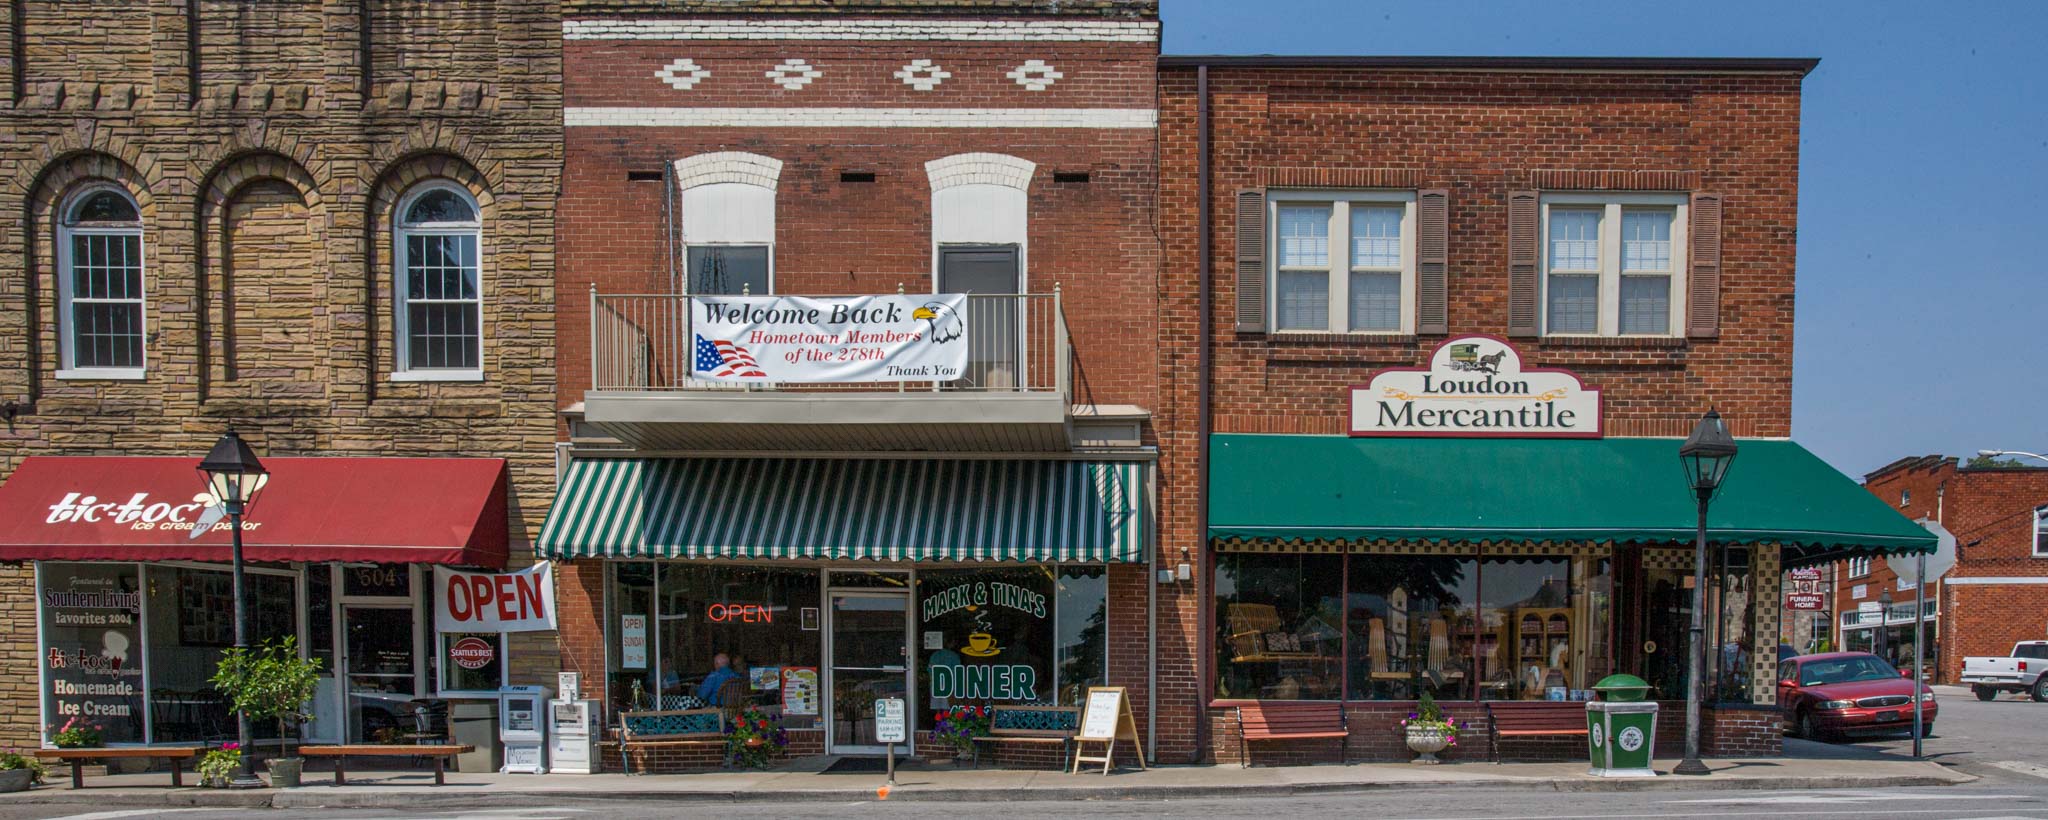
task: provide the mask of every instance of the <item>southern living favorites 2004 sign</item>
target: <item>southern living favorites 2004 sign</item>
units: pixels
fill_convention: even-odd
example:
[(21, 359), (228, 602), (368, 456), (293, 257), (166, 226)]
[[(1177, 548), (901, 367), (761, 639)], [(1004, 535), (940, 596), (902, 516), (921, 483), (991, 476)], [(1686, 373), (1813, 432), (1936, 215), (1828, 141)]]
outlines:
[(963, 294), (845, 296), (841, 297), (751, 296), (702, 296), (692, 299), (692, 371), (697, 379), (742, 383), (776, 383), (929, 381), (946, 382), (960, 379), (967, 362), (967, 297)]
[(1375, 374), (1368, 385), (1352, 388), (1350, 434), (1356, 436), (1515, 437), (1599, 438), (1603, 433), (1601, 391), (1587, 386), (1571, 371), (1523, 367), (1520, 353), (1505, 340), (1483, 334), (1451, 338), (1436, 349), (1425, 368), (1391, 368)]

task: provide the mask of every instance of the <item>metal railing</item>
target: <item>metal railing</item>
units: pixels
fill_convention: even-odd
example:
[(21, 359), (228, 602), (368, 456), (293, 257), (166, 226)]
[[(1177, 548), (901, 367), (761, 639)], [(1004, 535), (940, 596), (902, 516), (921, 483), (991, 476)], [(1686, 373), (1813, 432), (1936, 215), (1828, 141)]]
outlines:
[(1051, 294), (968, 294), (966, 303), (967, 367), (961, 379), (945, 382), (926, 381), (736, 384), (692, 378), (694, 352), (693, 300), (703, 298), (680, 294), (601, 294), (591, 289), (592, 389), (597, 391), (766, 390), (797, 392), (1053, 392), (1070, 395), (1072, 349), (1057, 287)]

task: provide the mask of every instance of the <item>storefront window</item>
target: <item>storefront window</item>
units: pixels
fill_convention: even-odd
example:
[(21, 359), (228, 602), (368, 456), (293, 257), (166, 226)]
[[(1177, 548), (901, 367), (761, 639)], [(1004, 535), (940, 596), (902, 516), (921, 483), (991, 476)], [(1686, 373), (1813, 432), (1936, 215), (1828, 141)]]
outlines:
[(467, 691), (482, 692), (494, 691), (503, 685), (506, 653), (503, 636), (496, 633), (437, 633), (440, 649), (436, 662), (439, 672), (439, 693), (444, 694)]
[[(660, 706), (667, 709), (733, 704), (722, 702), (729, 687), (707, 688), (704, 683), (714, 670), (716, 656), (727, 656), (729, 668), (740, 675), (738, 688), (751, 703), (781, 708), (783, 670), (816, 670), (820, 664), (820, 637), (814, 615), (807, 618), (804, 609), (817, 610), (820, 605), (820, 575), (816, 569), (664, 563), (660, 567), (656, 616), (658, 648)], [(798, 729), (813, 724), (813, 716), (785, 714), (785, 726)]]
[(655, 701), (657, 688), (652, 660), (651, 628), (653, 621), (654, 564), (643, 562), (608, 562), (612, 585), (606, 597), (608, 642), (608, 702), (614, 710), (651, 709), (657, 706)]
[(1085, 700), (1087, 687), (1107, 685), (1107, 572), (1100, 566), (1070, 566), (1060, 568), (1056, 592), (1056, 639), (1058, 694), (1058, 705), (1081, 705)]
[(1479, 696), (1483, 699), (1566, 700), (1574, 684), (1573, 623), (1580, 616), (1573, 606), (1570, 581), (1570, 558), (1561, 558), (1487, 559), (1481, 564), (1483, 591), (1480, 628), (1476, 649), (1480, 670)]
[(915, 612), (926, 712), (964, 705), (1048, 703), (1059, 696), (1055, 674), (1054, 568), (1049, 566), (929, 571), (918, 574)]
[(332, 615), (333, 589), (331, 566), (326, 564), (312, 564), (307, 569), (307, 639), (305, 643), (310, 657), (319, 661), (322, 675), (333, 675), (336, 669), (334, 653), (334, 632)]
[(1344, 555), (1245, 554), (1218, 555), (1216, 573), (1218, 632), (1218, 698), (1299, 699), (1334, 700), (1344, 692), (1342, 671)]
[[(154, 743), (179, 743), (229, 739), (236, 735), (236, 721), (225, 699), (209, 682), (224, 651), (234, 644), (233, 576), (231, 570), (195, 567), (148, 565), (147, 650)], [(294, 576), (251, 571), (244, 576), (249, 587), (250, 644), (256, 646), (296, 634), (297, 605)], [(275, 727), (257, 726), (258, 735), (275, 737)]]
[(42, 659), (45, 679), (44, 704), (45, 738), (73, 718), (99, 727), (106, 744), (137, 743), (145, 741), (140, 619), (143, 603), (137, 564), (70, 564), (46, 563), (39, 565), (38, 591), (42, 613)]
[(1708, 645), (1719, 648), (1710, 658), (1714, 688), (1711, 698), (1721, 701), (1745, 702), (1750, 699), (1748, 690), (1751, 674), (1748, 662), (1754, 639), (1748, 618), (1753, 597), (1753, 577), (1748, 568), (1749, 549), (1740, 547), (1722, 549), (1714, 565), (1719, 579), (1711, 591), (1716, 600), (1709, 610), (1717, 620), (1708, 627), (1713, 630), (1714, 642)]
[(1469, 655), (1454, 648), (1454, 624), (1471, 622), (1478, 595), (1476, 563), (1468, 557), (1357, 555), (1350, 557), (1348, 577), (1350, 698), (1362, 700), (1412, 700), (1426, 690), (1437, 698), (1464, 698), (1470, 665)]

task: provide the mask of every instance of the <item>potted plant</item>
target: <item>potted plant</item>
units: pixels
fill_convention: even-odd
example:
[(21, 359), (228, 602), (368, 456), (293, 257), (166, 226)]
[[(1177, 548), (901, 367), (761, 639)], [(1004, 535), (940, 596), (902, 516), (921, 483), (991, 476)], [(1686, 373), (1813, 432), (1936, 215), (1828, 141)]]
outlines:
[(780, 754), (787, 744), (787, 735), (778, 716), (770, 715), (757, 707), (749, 707), (733, 719), (733, 726), (727, 737), (728, 759), (733, 766), (758, 769), (767, 767), (771, 759)]
[(24, 791), (34, 784), (43, 783), (47, 772), (45, 764), (41, 760), (29, 755), (21, 754), (18, 750), (11, 747), (0, 753), (0, 793)]
[(240, 768), (242, 753), (238, 743), (228, 742), (220, 748), (207, 751), (202, 757), (196, 767), (201, 785), (216, 788), (227, 788), (234, 775)]
[(299, 786), (304, 760), (292, 756), (291, 737), (299, 723), (311, 717), (303, 709), (314, 696), (318, 683), (320, 660), (301, 657), (295, 637), (288, 636), (279, 640), (267, 642), (252, 653), (233, 648), (224, 653), (212, 681), (213, 687), (227, 697), (232, 708), (247, 713), (252, 720), (271, 719), (276, 720), (283, 755), (268, 762), (273, 787), (287, 788)]
[(82, 720), (78, 717), (72, 717), (52, 733), (51, 740), (57, 748), (95, 748), (103, 745), (103, 737), (101, 727), (97, 724)]
[(1430, 694), (1424, 691), (1419, 701), (1417, 709), (1401, 722), (1409, 748), (1419, 755), (1412, 762), (1419, 764), (1436, 764), (1441, 762), (1435, 754), (1455, 746), (1460, 728), (1454, 718), (1445, 716)]
[(973, 750), (973, 738), (988, 736), (990, 728), (989, 710), (986, 706), (964, 705), (950, 708), (936, 713), (932, 731), (934, 737), (947, 743), (955, 749), (955, 760), (968, 756)]

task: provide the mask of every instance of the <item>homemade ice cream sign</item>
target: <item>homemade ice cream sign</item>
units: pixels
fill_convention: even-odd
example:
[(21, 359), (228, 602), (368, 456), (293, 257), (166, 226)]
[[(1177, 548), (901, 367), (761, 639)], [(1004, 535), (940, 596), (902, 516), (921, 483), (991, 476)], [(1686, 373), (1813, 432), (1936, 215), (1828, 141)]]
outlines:
[(908, 381), (949, 382), (960, 378), (968, 362), (968, 297), (962, 293), (834, 297), (755, 296), (700, 296), (692, 299), (691, 364), (695, 379), (743, 383), (890, 382)]
[(1601, 390), (1584, 385), (1576, 374), (1561, 369), (1524, 368), (1520, 352), (1506, 341), (1492, 336), (1474, 335), (1453, 338), (1436, 347), (1425, 368), (1390, 368), (1376, 373), (1368, 385), (1351, 387), (1351, 436), (1567, 438), (1600, 438), (1603, 434)]

